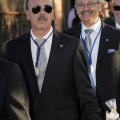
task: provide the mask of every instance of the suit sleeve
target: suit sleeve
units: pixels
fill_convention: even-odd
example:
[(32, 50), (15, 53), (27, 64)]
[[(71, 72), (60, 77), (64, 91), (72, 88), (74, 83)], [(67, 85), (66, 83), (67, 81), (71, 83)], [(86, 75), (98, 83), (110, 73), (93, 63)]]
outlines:
[(82, 111), (84, 115), (86, 120), (100, 120), (100, 111), (97, 100), (96, 96), (90, 83), (90, 82), (87, 69), (87, 65), (83, 52), (81, 44), (79, 44), (76, 49), (74, 60), (74, 75), (76, 87), (76, 89), (79, 101), (80, 101), (80, 106)]
[(17, 65), (16, 64), (12, 66), (9, 72), (7, 85), (6, 98), (6, 109), (8, 110), (6, 110), (8, 114), (9, 120), (30, 120), (29, 113), (29, 103), (27, 95), (25, 86), (22, 75)]

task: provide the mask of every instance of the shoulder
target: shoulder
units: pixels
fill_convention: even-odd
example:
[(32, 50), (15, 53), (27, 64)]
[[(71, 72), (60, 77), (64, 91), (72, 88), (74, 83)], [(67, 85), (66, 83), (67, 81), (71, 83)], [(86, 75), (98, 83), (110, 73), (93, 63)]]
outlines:
[(58, 37), (54, 38), (55, 39), (57, 44), (61, 45), (61, 44), (65, 46), (63, 47), (71, 50), (78, 48), (76, 47), (79, 46), (80, 42), (80, 39), (76, 37), (72, 36), (62, 32), (57, 32), (57, 34), (55, 33), (57, 35), (54, 35)]
[(26, 39), (30, 39), (30, 32), (27, 33), (16, 38), (12, 39), (8, 41), (7, 40), (7, 44), (19, 44), (26, 40)]
[(71, 35), (69, 35), (65, 33), (61, 32), (59, 36), (59, 41), (63, 43), (69, 44), (70, 46), (70, 44), (75, 45), (75, 44), (79, 43), (80, 39)]
[(74, 36), (72, 36), (62, 32), (59, 32), (58, 43), (58, 44), (62, 44), (66, 46), (71, 49), (75, 49), (80, 48), (81, 49), (82, 48), (80, 39)]
[(0, 70), (5, 71), (9, 71), (14, 68), (14, 69), (18, 69), (18, 65), (17, 64), (7, 60), (0, 59)]
[(73, 27), (62, 31), (63, 32), (69, 35), (75, 36), (75, 37), (79, 38), (81, 29), (81, 24), (79, 24)]
[(14, 76), (14, 74), (19, 72), (20, 74), (20, 70), (17, 64), (13, 63), (13, 62), (1, 59), (0, 60), (0, 75), (3, 76), (1, 75), (6, 75), (6, 78), (9, 74), (13, 74)]
[(80, 30), (81, 28), (81, 24), (77, 24), (79, 25), (76, 25), (71, 28), (66, 29), (61, 32), (67, 33), (72, 32), (70, 33), (74, 32), (73, 33), (77, 30)]
[(120, 30), (116, 28), (106, 24), (103, 26), (102, 34), (104, 34), (104, 35), (109, 37), (107, 38), (113, 39), (117, 41), (120, 41)]
[(63, 32), (62, 31), (60, 37), (61, 37), (71, 40), (79, 40), (77, 37), (67, 34)]
[(1, 77), (2, 75), (6, 77), (9, 76), (10, 77), (11, 75), (12, 79), (15, 75), (20, 76), (21, 74), (20, 68), (19, 67), (16, 63), (6, 60), (4, 60), (0, 59), (0, 73)]
[(120, 33), (120, 30), (115, 27), (109, 25), (104, 23), (104, 27), (103, 28), (107, 31), (115, 33)]

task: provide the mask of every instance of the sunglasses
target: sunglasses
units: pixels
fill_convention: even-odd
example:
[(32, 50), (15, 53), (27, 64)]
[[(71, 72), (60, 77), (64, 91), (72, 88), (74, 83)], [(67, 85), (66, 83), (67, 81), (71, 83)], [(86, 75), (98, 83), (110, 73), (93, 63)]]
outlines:
[(35, 14), (39, 13), (42, 8), (43, 8), (45, 12), (50, 13), (52, 12), (52, 6), (47, 5), (42, 7), (40, 6), (36, 6), (32, 8), (32, 12)]
[(120, 6), (116, 5), (114, 6), (113, 7), (114, 11), (119, 11), (120, 10)]

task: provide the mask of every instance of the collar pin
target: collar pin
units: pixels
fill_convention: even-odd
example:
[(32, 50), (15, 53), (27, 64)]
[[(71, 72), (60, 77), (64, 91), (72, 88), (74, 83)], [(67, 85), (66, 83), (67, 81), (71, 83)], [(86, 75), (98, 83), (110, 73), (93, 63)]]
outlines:
[(63, 46), (61, 43), (60, 47), (62, 48)]

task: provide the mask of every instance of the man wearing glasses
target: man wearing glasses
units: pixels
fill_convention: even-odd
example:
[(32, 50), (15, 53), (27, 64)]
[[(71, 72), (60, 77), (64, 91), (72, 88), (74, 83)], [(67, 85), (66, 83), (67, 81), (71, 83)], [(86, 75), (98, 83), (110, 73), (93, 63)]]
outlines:
[(113, 6), (113, 11), (116, 22), (115, 25), (116, 28), (120, 29), (120, 0), (114, 0), (113, 3), (114, 1)]
[(86, 61), (84, 57), (82, 48), (79, 39), (68, 35), (63, 33), (60, 33), (54, 30), (51, 25), (52, 21), (54, 18), (54, 4), (53, 0), (26, 0), (26, 9), (27, 19), (31, 21), (31, 28), (30, 32), (26, 34), (8, 42), (6, 46), (6, 53), (5, 58), (15, 62), (19, 65), (23, 74), (25, 81), (30, 102), (30, 114), (32, 120), (78, 120), (77, 100), (81, 107), (84, 112), (86, 117), (85, 120), (100, 120), (99, 116), (100, 112), (95, 94), (90, 84), (86, 66), (87, 66)]
[(75, 6), (78, 15), (82, 22), (78, 25), (65, 31), (64, 32), (75, 37), (80, 38), (84, 50), (84, 54), (87, 60), (88, 72), (91, 82), (91, 84), (98, 98), (99, 104), (101, 108), (102, 114), (102, 120), (106, 120), (106, 111), (110, 109), (105, 105), (105, 102), (110, 99), (115, 98), (117, 102), (117, 110), (120, 114), (120, 64), (120, 31), (110, 26), (105, 24), (100, 20), (99, 13), (101, 9), (101, 0), (75, 0)]

